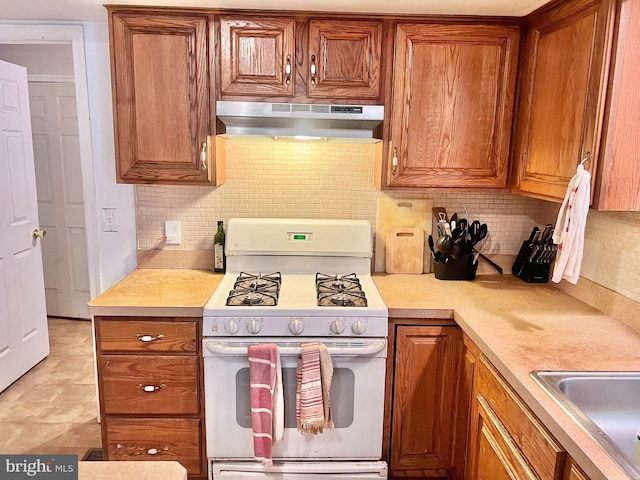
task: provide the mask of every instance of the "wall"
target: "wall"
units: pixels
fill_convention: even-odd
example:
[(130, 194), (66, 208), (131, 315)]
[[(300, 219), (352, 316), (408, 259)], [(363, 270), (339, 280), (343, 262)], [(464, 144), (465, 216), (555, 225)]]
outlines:
[[(180, 220), (182, 228), (182, 245), (164, 248), (191, 249), (211, 249), (217, 220), (227, 220), (232, 217), (282, 217), (353, 218), (369, 220), (375, 227), (376, 215), (376, 199), (391, 195), (373, 188), (374, 146), (365, 144), (328, 142), (308, 143), (244, 140), (227, 141), (227, 165), (228, 181), (218, 188), (198, 187), (140, 186), (136, 187), (139, 249), (150, 249), (164, 232), (164, 220)], [(486, 194), (442, 191), (424, 195), (410, 192), (392, 195), (399, 198), (432, 198), (435, 205), (445, 206), (450, 213), (457, 212), (463, 216), (465, 206), (471, 210), (471, 218), (478, 218), (489, 225), (490, 238), (484, 248), (485, 252), (517, 253), (522, 237), (526, 237), (536, 221), (529, 213), (535, 211), (537, 201), (501, 192)]]
[(0, 44), (0, 58), (9, 62), (27, 67), (29, 75), (37, 74), (56, 75), (73, 75), (73, 59), (72, 50), (70, 45), (28, 45), (20, 44), (16, 45)]
[[(227, 220), (232, 217), (304, 217), (365, 219), (376, 225), (376, 199), (385, 197), (434, 199), (434, 205), (446, 207), (448, 211), (463, 214), (466, 208), (471, 210), (470, 216), (488, 224), (490, 236), (483, 249), (484, 253), (515, 255), (533, 226), (555, 223), (559, 205), (499, 191), (483, 192), (432, 190), (427, 193), (379, 191), (372, 186), (374, 162), (372, 145), (333, 142), (303, 143), (235, 139), (227, 142), (227, 157), (228, 181), (218, 188), (200, 187), (136, 186), (136, 200), (138, 223), (138, 245), (140, 249), (150, 249), (164, 232), (164, 220), (180, 220), (182, 228), (182, 244), (178, 246), (164, 246), (163, 249), (211, 249), (217, 220)], [(608, 213), (589, 211), (582, 275), (586, 278), (636, 301), (640, 298), (640, 213)]]
[[(133, 186), (117, 184), (115, 178), (115, 160), (108, 34), (108, 24), (104, 23), (83, 23), (86, 56), (87, 82), (88, 89), (95, 185), (96, 193), (95, 218), (98, 234), (99, 294), (123, 278), (136, 267), (136, 233), (135, 194)], [(115, 208), (117, 213), (117, 232), (102, 232), (102, 208)]]

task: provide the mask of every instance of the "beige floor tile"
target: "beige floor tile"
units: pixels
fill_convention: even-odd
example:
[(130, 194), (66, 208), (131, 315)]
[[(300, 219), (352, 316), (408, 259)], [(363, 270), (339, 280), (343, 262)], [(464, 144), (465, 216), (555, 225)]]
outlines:
[(49, 318), (49, 325), (51, 354), (0, 394), (0, 454), (52, 453), (83, 455), (88, 449), (101, 447), (100, 428), (97, 418), (97, 410), (91, 322)]

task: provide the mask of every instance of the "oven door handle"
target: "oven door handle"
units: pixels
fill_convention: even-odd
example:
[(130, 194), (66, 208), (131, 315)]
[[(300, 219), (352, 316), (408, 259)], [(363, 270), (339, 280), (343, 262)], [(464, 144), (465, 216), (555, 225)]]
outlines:
[[(359, 345), (331, 346), (326, 347), (331, 356), (369, 356), (374, 355), (386, 350), (386, 341), (382, 340), (363, 343)], [(206, 349), (210, 352), (217, 355), (228, 355), (230, 356), (247, 355), (248, 346), (244, 345), (236, 345), (229, 343), (209, 340), (205, 342)], [(299, 355), (301, 351), (301, 347), (279, 346), (279, 354), (285, 356)]]

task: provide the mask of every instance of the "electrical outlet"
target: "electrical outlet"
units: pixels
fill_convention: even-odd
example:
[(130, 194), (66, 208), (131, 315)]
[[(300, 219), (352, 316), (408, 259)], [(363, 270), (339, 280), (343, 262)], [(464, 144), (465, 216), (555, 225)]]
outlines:
[(177, 245), (181, 244), (181, 226), (180, 221), (165, 221), (165, 225), (166, 245)]
[(117, 232), (116, 209), (114, 208), (102, 208), (102, 232)]

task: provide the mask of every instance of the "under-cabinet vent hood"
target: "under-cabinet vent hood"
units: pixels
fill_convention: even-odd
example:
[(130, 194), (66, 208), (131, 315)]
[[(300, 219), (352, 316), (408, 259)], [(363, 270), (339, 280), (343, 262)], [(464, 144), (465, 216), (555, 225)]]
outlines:
[(370, 139), (378, 137), (373, 132), (383, 120), (384, 107), (379, 105), (356, 105), (300, 104), (255, 102), (217, 101), (216, 104), (217, 116), (226, 127), (226, 134), (295, 137), (333, 137)]

